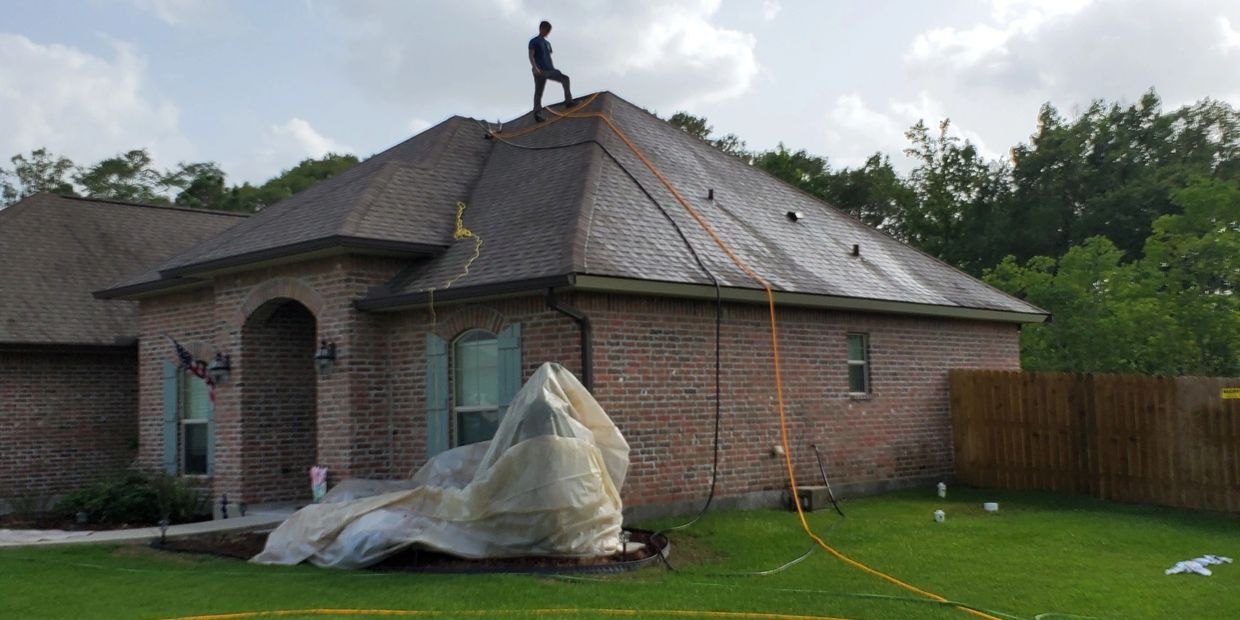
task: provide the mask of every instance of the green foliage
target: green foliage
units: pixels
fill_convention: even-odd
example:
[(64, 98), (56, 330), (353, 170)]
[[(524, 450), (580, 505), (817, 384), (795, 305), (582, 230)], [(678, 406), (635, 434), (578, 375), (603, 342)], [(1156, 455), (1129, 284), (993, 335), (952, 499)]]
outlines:
[(121, 476), (102, 480), (65, 496), (55, 507), (54, 511), (70, 518), (81, 512), (86, 512), (90, 522), (109, 525), (134, 524), (154, 525), (164, 518), (168, 518), (171, 523), (179, 523), (191, 520), (207, 511), (207, 498), (180, 479), (162, 474), (154, 477), (138, 472), (129, 472)]
[(0, 168), (0, 195), (6, 205), (11, 204), (34, 193), (45, 192), (74, 195), (74, 189), (68, 177), (73, 168), (73, 162), (66, 158), (55, 155), (44, 149), (35, 149), (27, 155), (19, 154), (9, 159), (13, 166), (11, 171)]
[(1021, 264), (1011, 255), (984, 276), (989, 283), (1054, 313), (1053, 323), (1024, 327), (1021, 337), (1023, 366), (1029, 370), (1057, 370), (1083, 372), (1133, 372), (1150, 374), (1240, 376), (1240, 306), (1235, 287), (1240, 278), (1240, 186), (1233, 182), (1200, 179), (1174, 194), (1171, 201), (1184, 211), (1179, 215), (1165, 215), (1156, 220), (1143, 248), (1144, 259), (1125, 263), (1125, 252), (1105, 237), (1095, 237), (1069, 249), (1062, 258), (1035, 257)]
[(898, 231), (901, 237), (922, 249), (954, 265), (974, 273), (989, 264), (987, 246), (997, 241), (992, 212), (1007, 193), (1006, 171), (1000, 166), (985, 162), (974, 145), (949, 134), (950, 122), (944, 119), (934, 135), (921, 120), (905, 134), (912, 145), (904, 152), (918, 163), (908, 177), (907, 184), (915, 199), (899, 213)]
[(193, 208), (254, 212), (343, 172), (357, 164), (359, 159), (352, 155), (329, 154), (319, 159), (307, 159), (256, 187), (246, 183), (239, 186), (227, 187), (225, 173), (213, 162), (180, 162), (175, 169), (161, 171), (155, 168), (149, 153), (144, 149), (136, 149), (107, 158), (89, 166), (75, 167), (72, 161), (39, 148), (28, 155), (13, 156), (13, 170), (0, 168), (0, 197), (6, 206), (39, 191), (76, 196), (79, 188), (83, 195), (93, 198), (152, 204), (171, 204)]
[(170, 202), (161, 192), (167, 187), (164, 182), (165, 176), (153, 169), (150, 154), (144, 149), (136, 149), (100, 161), (92, 166), (80, 169), (73, 179), (83, 190), (87, 197), (156, 204), (166, 204)]
[(724, 152), (744, 158), (749, 156), (745, 143), (734, 134), (730, 133), (719, 137), (713, 136), (713, 129), (703, 117), (698, 117), (685, 112), (677, 112), (668, 119), (669, 123), (678, 127), (690, 134), (710, 143)]

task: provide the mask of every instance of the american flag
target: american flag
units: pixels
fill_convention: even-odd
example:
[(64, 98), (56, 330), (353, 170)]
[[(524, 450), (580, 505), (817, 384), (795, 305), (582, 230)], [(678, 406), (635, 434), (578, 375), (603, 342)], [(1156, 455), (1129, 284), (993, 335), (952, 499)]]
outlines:
[(174, 347), (177, 358), (180, 366), (202, 380), (208, 385), (209, 391), (209, 398), (213, 404), (215, 401), (215, 385), (207, 371), (207, 364), (204, 360), (196, 360), (192, 353), (174, 339), (165, 334), (164, 336)]

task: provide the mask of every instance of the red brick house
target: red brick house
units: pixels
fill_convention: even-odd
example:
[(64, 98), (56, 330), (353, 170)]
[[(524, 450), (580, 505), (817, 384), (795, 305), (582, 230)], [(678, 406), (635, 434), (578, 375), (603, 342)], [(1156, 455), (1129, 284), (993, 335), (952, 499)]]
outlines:
[(90, 293), (140, 269), (147, 268), (244, 219), (237, 215), (177, 208), (36, 194), (0, 211), (0, 407), (0, 506), (16, 498), (46, 500), (129, 466), (137, 452), (138, 354), (138, 303), (96, 300)]
[[(148, 468), (202, 476), (220, 493), (252, 503), (307, 496), (307, 468), (318, 462), (341, 477), (403, 477), (439, 450), (489, 437), (515, 389), (544, 361), (558, 361), (580, 375), (631, 443), (633, 460), (624, 494), (626, 505), (683, 509), (700, 501), (710, 486), (714, 413), (715, 277), (722, 301), (722, 433), (719, 489), (726, 502), (771, 501), (785, 485), (774, 404), (766, 299), (757, 285), (731, 262), (612, 128), (599, 116), (559, 118), (534, 128), (529, 114), (505, 126), (501, 139), (488, 138), (484, 124), (455, 116), (321, 184), (276, 204), (148, 272), (98, 293), (101, 297), (139, 301), (139, 461)], [(600, 93), (575, 112), (604, 114), (658, 168), (728, 244), (776, 289), (785, 388), (796, 462), (807, 481), (818, 478), (810, 443), (821, 446), (836, 482), (862, 490), (935, 479), (952, 472), (946, 371), (954, 367), (1019, 368), (1019, 325), (1044, 320), (1045, 312), (991, 288), (683, 132), (610, 93)], [(217, 389), (213, 410), (185, 414), (162, 333), (232, 356), (231, 378)], [(209, 437), (209, 454), (185, 454), (185, 427), (202, 419)], [(318, 372), (315, 356), (325, 342), (335, 346), (330, 372)]]

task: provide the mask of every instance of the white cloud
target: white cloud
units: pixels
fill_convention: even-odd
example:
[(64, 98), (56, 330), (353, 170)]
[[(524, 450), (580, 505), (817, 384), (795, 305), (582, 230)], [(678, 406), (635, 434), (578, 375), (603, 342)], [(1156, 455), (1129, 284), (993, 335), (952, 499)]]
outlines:
[[(533, 89), (525, 44), (542, 18), (553, 22), (554, 64), (572, 77), (575, 94), (608, 89), (641, 104), (657, 108), (678, 108), (737, 97), (749, 89), (759, 71), (753, 35), (716, 24), (719, 0), (629, 0), (622, 2), (564, 4), (538, 0), (464, 0), (439, 6), (433, 21), (426, 18), (426, 8), (417, 4), (339, 0), (333, 5), (335, 24), (348, 47), (346, 70), (365, 91), (394, 105), (433, 105), (476, 116), (508, 116), (530, 104)], [(554, 83), (545, 101), (558, 100)]]
[(210, 20), (220, 15), (224, 10), (223, 6), (219, 1), (205, 0), (132, 0), (134, 6), (141, 10), (152, 13), (167, 24), (174, 26), (185, 26)]
[(44, 147), (84, 164), (137, 147), (146, 147), (159, 165), (169, 166), (192, 155), (192, 149), (180, 131), (178, 107), (147, 86), (146, 61), (129, 44), (112, 41), (113, 58), (107, 59), (66, 45), (43, 45), (21, 35), (0, 33), (0, 111), (0, 153), (5, 156)]
[(1234, 50), (1240, 49), (1240, 29), (1233, 28), (1231, 20), (1225, 16), (1219, 16), (1217, 21), (1220, 29), (1222, 40), (1221, 45), (1224, 52), (1229, 54)]
[[(1230, 0), (1205, 0), (1188, 3), (1168, 3), (1155, 0), (1111, 0), (1035, 2), (1030, 0), (992, 0), (989, 19), (971, 25), (939, 28), (922, 32), (912, 40), (904, 59), (911, 88), (928, 93), (961, 121), (1005, 147), (1024, 140), (1034, 128), (1034, 118), (1039, 105), (1048, 101), (1071, 115), (1097, 98), (1130, 103), (1153, 86), (1170, 109), (1209, 96), (1240, 103), (1240, 65), (1232, 53), (1240, 44), (1240, 34), (1231, 27), (1240, 16), (1240, 4)], [(1025, 116), (1013, 117), (1016, 110)]]
[[(909, 145), (905, 135), (906, 131), (920, 120), (934, 131), (942, 120), (950, 118), (942, 104), (923, 92), (913, 99), (889, 101), (883, 110), (873, 108), (866, 103), (862, 95), (856, 92), (838, 97), (826, 115), (826, 152), (833, 167), (857, 167), (877, 151), (890, 156), (895, 168), (907, 171), (915, 164), (903, 152)], [(971, 142), (985, 158), (993, 158), (997, 155), (988, 149), (981, 135), (952, 121), (947, 135)]]
[(262, 135), (251, 157), (247, 160), (231, 163), (224, 166), (232, 179), (237, 182), (260, 183), (308, 158), (319, 158), (329, 153), (342, 154), (355, 153), (355, 149), (325, 136), (317, 130), (305, 119), (294, 117), (283, 122), (271, 125)]
[(763, 18), (767, 21), (771, 21), (775, 19), (781, 11), (782, 7), (779, 0), (763, 0), (762, 6)]
[(421, 118), (414, 118), (409, 121), (408, 126), (409, 129), (412, 134), (418, 134), (431, 127), (432, 123)]

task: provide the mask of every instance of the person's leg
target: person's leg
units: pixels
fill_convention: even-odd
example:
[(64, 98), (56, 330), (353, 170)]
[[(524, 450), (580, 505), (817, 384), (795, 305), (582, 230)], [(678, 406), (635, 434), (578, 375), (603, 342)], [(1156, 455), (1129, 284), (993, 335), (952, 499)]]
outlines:
[(533, 112), (536, 119), (541, 117), (542, 106), (541, 101), (547, 78), (543, 76), (534, 75), (534, 80), (535, 84), (534, 93)]
[(544, 76), (549, 79), (559, 82), (563, 87), (566, 105), (570, 105), (573, 100), (571, 93), (570, 82), (570, 77), (558, 70), (552, 70), (550, 71), (545, 71)]

